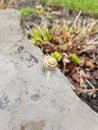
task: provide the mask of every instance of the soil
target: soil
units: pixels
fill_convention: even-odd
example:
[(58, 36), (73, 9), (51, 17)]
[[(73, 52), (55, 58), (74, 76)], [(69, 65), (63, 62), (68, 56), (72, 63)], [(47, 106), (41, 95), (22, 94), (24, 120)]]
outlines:
[[(28, 38), (31, 40), (35, 40), (34, 37), (34, 32), (31, 30), (37, 29), (41, 34), (41, 40), (38, 39), (35, 44), (40, 47), (44, 54), (49, 55), (54, 55), (54, 52), (56, 52), (56, 59), (57, 57), (58, 62), (58, 66), (61, 70), (61, 71), (69, 80), (74, 86), (73, 90), (76, 94), (78, 96), (86, 103), (95, 111), (98, 113), (98, 21), (94, 19), (89, 17), (78, 12), (67, 10), (69, 9), (64, 9), (57, 7), (44, 6), (40, 5), (40, 1), (36, 0), (37, 1), (31, 0), (27, 0), (29, 1), (23, 0), (13, 0), (11, 4), (9, 1), (5, 0), (0, 7), (11, 8), (13, 7), (19, 9), (19, 8), (30, 7), (35, 10), (35, 13), (27, 17), (24, 17), (25, 23), (26, 28), (28, 33)], [(43, 27), (49, 30), (49, 36), (52, 36), (51, 37), (50, 41), (49, 39), (45, 41), (44, 38), (45, 32), (43, 31)], [(39, 8), (39, 10), (44, 9), (44, 11), (42, 12), (37, 13), (36, 10), (38, 10)], [(54, 32), (53, 28), (55, 27), (57, 28)], [(80, 17), (80, 13), (82, 16), (83, 17)], [(59, 56), (60, 60), (58, 60)]]

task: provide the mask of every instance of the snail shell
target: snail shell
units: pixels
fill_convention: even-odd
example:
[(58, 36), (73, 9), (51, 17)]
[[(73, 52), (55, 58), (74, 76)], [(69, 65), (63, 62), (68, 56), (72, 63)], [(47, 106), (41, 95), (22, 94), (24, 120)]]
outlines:
[(56, 68), (57, 64), (57, 62), (55, 58), (51, 56), (46, 56), (43, 58), (43, 62), (41, 63), (43, 63), (43, 67), (49, 69), (50, 70), (54, 70)]

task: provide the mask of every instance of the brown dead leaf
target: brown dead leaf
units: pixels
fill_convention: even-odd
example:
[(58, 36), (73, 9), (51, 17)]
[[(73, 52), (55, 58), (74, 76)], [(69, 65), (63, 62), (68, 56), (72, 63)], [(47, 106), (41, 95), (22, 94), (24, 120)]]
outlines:
[(71, 37), (70, 33), (69, 32), (65, 32), (64, 34), (63, 32), (64, 41), (67, 42), (68, 42)]
[(86, 60), (84, 64), (84, 65), (92, 70), (96, 67), (95, 66), (92, 62), (93, 61), (87, 60)]
[(72, 42), (68, 42), (67, 44), (67, 48), (68, 48), (72, 47), (73, 43)]
[(69, 72), (74, 73), (76, 73), (77, 69), (76, 67), (78, 66), (74, 63), (70, 63), (69, 65), (68, 63), (67, 70), (68, 68)]
[(68, 50), (67, 49), (67, 44), (66, 43), (62, 45), (63, 52), (64, 51)]
[(71, 75), (73, 81), (76, 81), (74, 82), (80, 83), (80, 75), (77, 73)]

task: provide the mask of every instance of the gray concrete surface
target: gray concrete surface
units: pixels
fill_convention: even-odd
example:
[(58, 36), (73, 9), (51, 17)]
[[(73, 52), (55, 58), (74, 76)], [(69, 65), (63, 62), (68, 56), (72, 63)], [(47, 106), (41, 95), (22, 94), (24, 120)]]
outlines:
[(58, 69), (54, 72), (48, 81), (47, 81), (41, 65), (42, 53), (40, 49), (34, 46), (31, 42), (27, 40), (26, 36), (24, 36), (21, 26), (20, 27), (21, 18), (20, 14), (14, 10), (1, 10), (0, 13), (0, 130), (98, 130), (98, 115), (90, 108), (77, 97), (72, 90), (71, 87), (72, 86), (68, 81)]

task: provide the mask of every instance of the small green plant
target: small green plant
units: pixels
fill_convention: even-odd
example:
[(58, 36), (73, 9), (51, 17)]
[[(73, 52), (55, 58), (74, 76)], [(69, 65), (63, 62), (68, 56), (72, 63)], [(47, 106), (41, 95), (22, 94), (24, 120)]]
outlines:
[(77, 54), (72, 54), (70, 58), (71, 61), (75, 63), (80, 64), (81, 62), (81, 60), (75, 55)]
[(46, 42), (49, 42), (51, 40), (51, 36), (49, 32), (48, 28), (43, 28), (43, 32), (45, 36), (43, 40)]
[(20, 12), (22, 16), (26, 17), (31, 15), (33, 12), (34, 11), (30, 8), (23, 8), (18, 11)]
[(61, 55), (59, 52), (55, 51), (53, 54), (53, 57), (59, 62), (60, 61), (62, 56)]
[(51, 36), (49, 32), (48, 28), (42, 28), (44, 29), (39, 28), (41, 29), (34, 28), (32, 32), (33, 32), (33, 37), (31, 38), (32, 42), (36, 45), (38, 45), (36, 43), (38, 42), (36, 41), (45, 42), (49, 42), (51, 40)]
[(33, 35), (35, 36), (31, 38), (32, 42), (36, 45), (37, 40), (38, 41), (42, 41), (42, 37), (40, 31), (38, 29), (34, 28), (33, 31)]
[(46, 13), (45, 12), (44, 8), (40, 8), (42, 9), (37, 9), (36, 8), (35, 13), (39, 15)]

